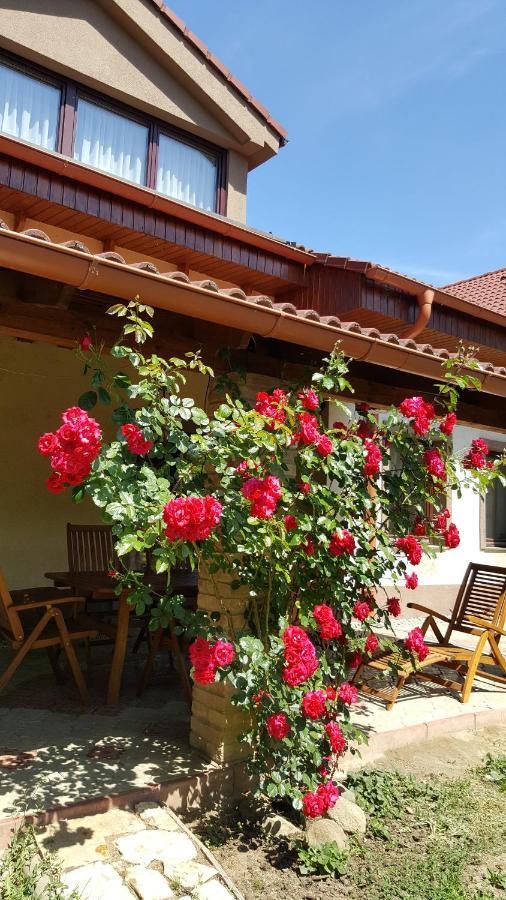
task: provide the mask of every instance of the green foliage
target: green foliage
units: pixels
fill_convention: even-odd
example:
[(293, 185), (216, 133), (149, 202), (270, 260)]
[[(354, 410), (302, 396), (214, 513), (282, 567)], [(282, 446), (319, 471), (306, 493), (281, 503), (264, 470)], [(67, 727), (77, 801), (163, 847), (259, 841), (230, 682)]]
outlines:
[(491, 754), (487, 754), (484, 765), (479, 771), (484, 775), (486, 779), (496, 783), (500, 791), (506, 793), (506, 756), (504, 755), (495, 756)]
[(389, 770), (365, 769), (357, 772), (348, 774), (346, 784), (355, 793), (357, 802), (362, 808), (374, 818), (398, 818), (402, 815), (406, 804), (424, 798), (435, 798), (434, 789), (427, 783), (421, 782), (413, 777)]
[(336, 877), (341, 877), (346, 874), (348, 867), (348, 854), (344, 851), (340, 850), (334, 841), (312, 847), (302, 844), (297, 848), (298, 869), (302, 875), (324, 875)]
[(61, 870), (54, 856), (41, 851), (37, 844), (32, 826), (23, 826), (15, 833), (7, 850), (0, 862), (0, 900), (31, 900), (35, 897), (43, 896), (48, 900), (78, 900), (77, 892), (68, 893), (60, 878)]

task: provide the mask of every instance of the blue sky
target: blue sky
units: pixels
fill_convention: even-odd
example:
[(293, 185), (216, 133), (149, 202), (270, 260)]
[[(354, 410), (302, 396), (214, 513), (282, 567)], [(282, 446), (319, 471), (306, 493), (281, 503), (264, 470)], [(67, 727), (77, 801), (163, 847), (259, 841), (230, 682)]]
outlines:
[(169, 4), (288, 130), (290, 143), (272, 160), (251, 173), (249, 182), (248, 223), (323, 251), (375, 261), (438, 285), (506, 265), (506, 0), (241, 0), (169, 0)]

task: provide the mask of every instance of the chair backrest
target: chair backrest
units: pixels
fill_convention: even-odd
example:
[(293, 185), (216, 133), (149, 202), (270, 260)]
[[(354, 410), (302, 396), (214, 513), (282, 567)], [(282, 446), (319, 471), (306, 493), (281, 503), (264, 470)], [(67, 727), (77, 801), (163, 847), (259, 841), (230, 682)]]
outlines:
[(68, 568), (70, 572), (80, 573), (85, 572), (106, 572), (115, 567), (116, 560), (112, 530), (110, 525), (78, 525), (67, 523)]
[(506, 615), (506, 568), (494, 565), (471, 563), (467, 569), (456, 600), (449, 631), (456, 630), (467, 632), (476, 627), (468, 620), (469, 615), (474, 615), (502, 628)]
[(11, 640), (20, 641), (24, 641), (24, 631), (21, 620), (17, 612), (13, 607), (13, 603), (11, 595), (7, 587), (2, 571), (0, 569), (0, 630), (6, 633)]

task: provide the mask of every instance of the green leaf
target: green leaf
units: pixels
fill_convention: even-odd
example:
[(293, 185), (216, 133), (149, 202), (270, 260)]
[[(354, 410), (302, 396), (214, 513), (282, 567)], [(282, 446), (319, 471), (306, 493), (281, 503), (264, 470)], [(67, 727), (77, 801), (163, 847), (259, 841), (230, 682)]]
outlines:
[(82, 409), (86, 411), (93, 409), (97, 402), (97, 393), (94, 391), (87, 391), (80, 396), (78, 400), (78, 406)]
[(111, 403), (111, 397), (108, 391), (102, 387), (99, 387), (98, 391), (98, 395), (100, 402), (107, 405)]

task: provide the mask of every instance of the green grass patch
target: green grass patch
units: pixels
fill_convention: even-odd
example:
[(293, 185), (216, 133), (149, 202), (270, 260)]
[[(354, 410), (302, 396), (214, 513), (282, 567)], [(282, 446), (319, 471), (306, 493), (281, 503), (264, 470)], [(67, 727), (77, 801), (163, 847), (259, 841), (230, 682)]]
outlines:
[(31, 826), (23, 826), (15, 833), (7, 850), (0, 862), (0, 900), (33, 900), (38, 897), (42, 900), (79, 900), (77, 893), (73, 892), (70, 896), (64, 893), (64, 886), (61, 881), (61, 870), (54, 855), (42, 852), (36, 842), (34, 830)]

